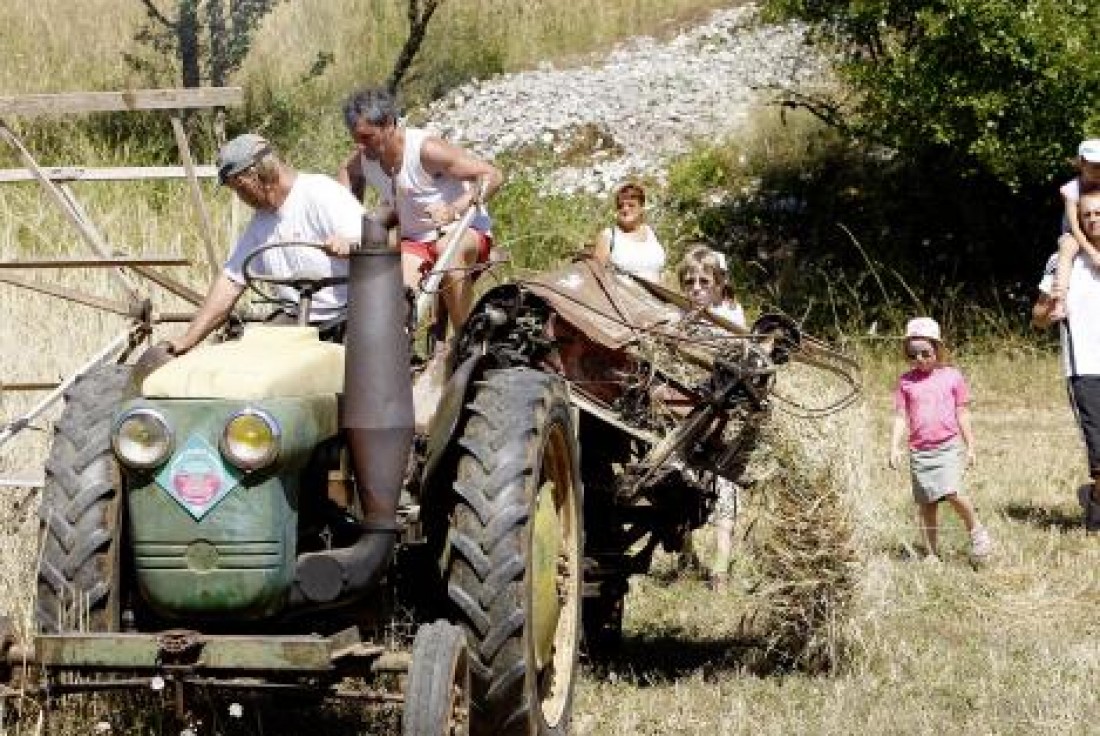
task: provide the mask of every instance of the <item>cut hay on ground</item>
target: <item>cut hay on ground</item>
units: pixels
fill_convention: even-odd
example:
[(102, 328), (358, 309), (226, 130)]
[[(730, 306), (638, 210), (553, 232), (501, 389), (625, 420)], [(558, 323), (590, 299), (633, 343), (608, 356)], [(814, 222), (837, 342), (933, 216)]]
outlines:
[(835, 402), (846, 389), (837, 379), (807, 366), (793, 365), (784, 369), (776, 386), (776, 412), (764, 434), (750, 473), (758, 477), (752, 487), (744, 525), (754, 573), (751, 609), (744, 619), (746, 632), (761, 644), (750, 660), (756, 670), (794, 669), (810, 672), (830, 672), (844, 665), (849, 625), (858, 604), (862, 555), (855, 514), (856, 499), (866, 491), (868, 471), (860, 439), (869, 429), (866, 409), (862, 401), (823, 417), (807, 418), (796, 407), (820, 407)]

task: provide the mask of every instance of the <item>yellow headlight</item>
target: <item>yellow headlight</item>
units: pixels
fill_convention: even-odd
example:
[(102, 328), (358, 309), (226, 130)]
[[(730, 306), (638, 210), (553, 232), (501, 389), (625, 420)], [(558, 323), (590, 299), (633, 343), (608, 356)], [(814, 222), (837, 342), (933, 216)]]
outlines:
[(172, 451), (172, 436), (166, 422), (161, 415), (150, 409), (137, 408), (123, 415), (116, 424), (112, 439), (113, 448), (117, 457), (125, 464), (137, 468), (152, 468), (164, 462)]
[(255, 470), (269, 465), (278, 457), (280, 432), (277, 422), (268, 413), (255, 409), (247, 409), (234, 415), (226, 424), (221, 441), (221, 450), (228, 460), (244, 470)]

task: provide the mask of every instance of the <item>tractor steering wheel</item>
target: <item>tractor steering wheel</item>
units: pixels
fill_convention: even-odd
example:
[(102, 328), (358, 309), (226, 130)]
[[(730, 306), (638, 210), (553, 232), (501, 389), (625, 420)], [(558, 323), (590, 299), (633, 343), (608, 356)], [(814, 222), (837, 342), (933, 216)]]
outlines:
[(300, 248), (317, 250), (329, 255), (324, 246), (318, 243), (302, 241), (281, 241), (262, 246), (248, 255), (242, 264), (242, 274), (246, 287), (266, 301), (273, 301), (283, 306), (287, 306), (289, 300), (271, 296), (258, 287), (262, 284), (288, 287), (297, 291), (299, 295), (298, 311), (300, 320), (308, 318), (308, 308), (313, 296), (322, 289), (347, 283), (348, 279), (346, 275), (337, 276), (305, 271), (284, 276), (279, 276), (255, 271), (258, 257), (271, 250)]

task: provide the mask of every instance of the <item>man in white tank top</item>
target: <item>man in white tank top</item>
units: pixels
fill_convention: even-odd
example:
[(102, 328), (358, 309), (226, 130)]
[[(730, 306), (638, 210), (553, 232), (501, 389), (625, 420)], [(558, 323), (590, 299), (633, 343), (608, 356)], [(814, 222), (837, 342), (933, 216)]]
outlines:
[(397, 126), (398, 110), (395, 97), (384, 88), (367, 88), (352, 94), (344, 104), (345, 123), (357, 147), (336, 175), (361, 200), (367, 186), (376, 190), (387, 210), (386, 225), (399, 227), (404, 284), (415, 289), (423, 276), (431, 270), (441, 254), (442, 237), (472, 206), (479, 209), (462, 239), (450, 272), (444, 275), (441, 292), (454, 331), (459, 330), (468, 315), (472, 293), (469, 268), (488, 259), (492, 242), (489, 217), (479, 196), (479, 180), (486, 180), (485, 200), (499, 189), (503, 179), (501, 172), (491, 164), (423, 130)]

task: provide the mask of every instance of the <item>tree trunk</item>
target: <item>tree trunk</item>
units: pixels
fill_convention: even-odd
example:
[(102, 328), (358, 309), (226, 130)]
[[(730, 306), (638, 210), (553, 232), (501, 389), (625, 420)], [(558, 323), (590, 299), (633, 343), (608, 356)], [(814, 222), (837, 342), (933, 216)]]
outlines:
[(200, 54), (199, 21), (198, 13), (199, 7), (199, 0), (179, 0), (179, 15), (176, 27), (178, 46), (177, 50), (181, 66), (181, 72), (183, 87), (192, 88), (201, 86), (202, 79), (199, 54)]
[(230, 69), (228, 54), (228, 41), (225, 11), (223, 0), (206, 0), (208, 42), (209, 48), (209, 58), (208, 67), (210, 83), (214, 86), (225, 86)]

